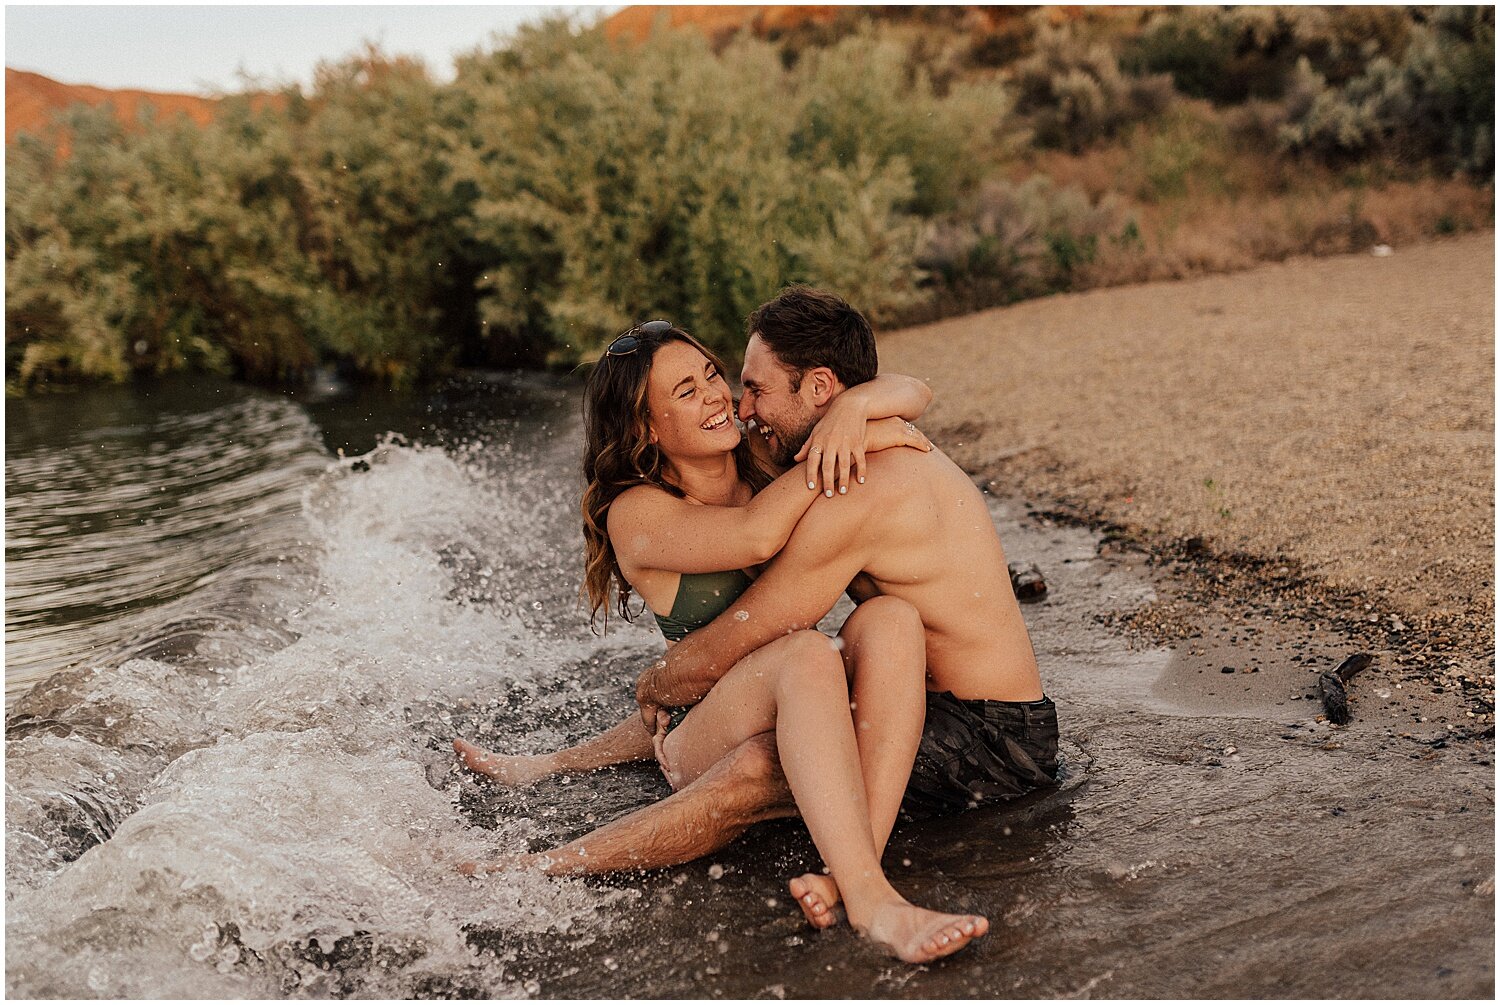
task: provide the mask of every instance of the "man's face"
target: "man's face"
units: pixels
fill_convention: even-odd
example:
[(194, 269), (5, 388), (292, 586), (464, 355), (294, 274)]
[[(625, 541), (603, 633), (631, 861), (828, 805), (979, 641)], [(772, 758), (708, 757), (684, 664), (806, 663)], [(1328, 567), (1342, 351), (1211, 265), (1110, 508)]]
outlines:
[(804, 381), (798, 391), (793, 392), (791, 376), (757, 334), (752, 335), (746, 349), (741, 379), (744, 390), (737, 413), (742, 422), (754, 420), (760, 434), (766, 437), (773, 460), (780, 466), (790, 467), (820, 415), (810, 399), (809, 381)]

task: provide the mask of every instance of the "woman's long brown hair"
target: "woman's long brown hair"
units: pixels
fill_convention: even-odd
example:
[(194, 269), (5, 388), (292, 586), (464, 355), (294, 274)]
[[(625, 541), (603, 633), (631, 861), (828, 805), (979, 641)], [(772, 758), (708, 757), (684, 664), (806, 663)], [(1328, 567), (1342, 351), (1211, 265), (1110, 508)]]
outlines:
[[(589, 375), (584, 396), (585, 447), (582, 466), (586, 484), (581, 501), (586, 562), (583, 589), (591, 608), (591, 628), (596, 624), (602, 609), (607, 628), (611, 586), (616, 596), (618, 614), (627, 621), (634, 619), (629, 602), (632, 589), (621, 569), (608, 534), (607, 517), (612, 502), (629, 487), (651, 484), (680, 497), (685, 494), (665, 478), (666, 463), (656, 445), (649, 442), (647, 391), (652, 360), (657, 349), (669, 342), (683, 342), (702, 352), (723, 375), (728, 372), (718, 355), (686, 332), (674, 327), (663, 333), (649, 336), (637, 333), (639, 348), (629, 354), (601, 356)], [(734, 450), (738, 474), (758, 493), (773, 479), (753, 458), (745, 436)]]

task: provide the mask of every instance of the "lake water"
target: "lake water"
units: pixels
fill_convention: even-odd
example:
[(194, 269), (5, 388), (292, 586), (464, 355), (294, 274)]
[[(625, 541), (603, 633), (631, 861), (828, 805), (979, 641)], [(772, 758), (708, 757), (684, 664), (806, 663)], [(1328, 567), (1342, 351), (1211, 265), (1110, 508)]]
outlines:
[(655, 628), (621, 625), (595, 637), (577, 597), (580, 561), (577, 389), (547, 381), (494, 374), (408, 398), (323, 386), (293, 397), (197, 380), (6, 401), (6, 989), (11, 997), (658, 997), (1467, 996), (1493, 988), (1493, 770), (1484, 751), (1427, 762), (1363, 701), (1356, 726), (1335, 732), (1298, 699), (1307, 681), (1281, 672), (1292, 649), (1309, 668), (1341, 659), (1338, 639), (1236, 635), (1231, 658), (1267, 671), (1188, 689), (1204, 666), (1121, 638), (1102, 615), (1149, 601), (1154, 589), (1143, 570), (1100, 554), (1099, 539), (997, 497), (991, 506), (1012, 560), (1038, 562), (1053, 587), (1047, 602), (1025, 607), (1047, 684), (1062, 714), (1067, 778), (1056, 792), (896, 831), (886, 861), (896, 885), (920, 904), (988, 914), (993, 934), (952, 959), (917, 969), (889, 961), (842, 929), (814, 934), (784, 892), (785, 879), (817, 864), (798, 822), (762, 826), (713, 858), (657, 873), (581, 881), (512, 873), (474, 881), (454, 872), (454, 861), (547, 846), (667, 793), (650, 764), (506, 792), (455, 771), (448, 741), (460, 734), (514, 753), (550, 750), (612, 724), (630, 708), (634, 675), (662, 650)]

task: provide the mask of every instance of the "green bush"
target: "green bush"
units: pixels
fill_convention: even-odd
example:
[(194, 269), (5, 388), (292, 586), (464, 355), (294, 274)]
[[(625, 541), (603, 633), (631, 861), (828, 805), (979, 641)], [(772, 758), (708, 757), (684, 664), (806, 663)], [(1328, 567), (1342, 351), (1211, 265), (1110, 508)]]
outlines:
[(739, 38), (716, 57), (696, 35), (664, 32), (629, 50), (611, 46), (597, 33), (574, 34), (560, 22), (521, 32), (513, 48), (463, 61), (455, 85), (474, 105), (473, 144), (452, 154), (455, 177), (478, 193), (470, 224), (481, 261), (481, 316), (488, 332), (513, 340), (541, 335), (556, 360), (585, 357), (635, 319), (667, 316), (716, 346), (738, 348), (745, 316), (786, 282), (806, 281), (838, 288), (878, 320), (912, 301), (919, 276), (914, 260), (921, 211), (950, 203), (973, 179), (994, 131), (1004, 124), (1005, 106), (996, 88), (966, 87), (939, 98), (920, 76), (905, 73), (901, 48), (865, 31), (786, 68), (775, 45)]
[(1104, 238), (1120, 243), (1139, 243), (1139, 232), (1132, 221), (1122, 227), (1118, 207), (1109, 197), (1094, 203), (1078, 188), (1058, 188), (1046, 175), (1034, 175), (1020, 184), (997, 180), (989, 181), (958, 211), (932, 227), (917, 262), (942, 286), (952, 291), (980, 285), (991, 289), (986, 298), (996, 304), (1069, 289), (1079, 268), (1093, 261)]
[(1341, 162), (1373, 154), (1387, 154), (1408, 160), (1432, 159), (1443, 165), (1481, 175), (1493, 175), (1494, 164), (1494, 8), (1456, 7), (1439, 9), (1430, 22), (1417, 24), (1400, 62), (1381, 56), (1372, 60), (1362, 74), (1337, 87), (1321, 79), (1304, 61), (1298, 73), (1311, 82), (1312, 99), (1289, 113), (1279, 133), (1282, 144), (1289, 150), (1309, 152), (1330, 161)]
[(1036, 144), (1076, 151), (1115, 134), (1125, 125), (1160, 114), (1171, 101), (1172, 87), (1166, 75), (1138, 77), (1123, 73), (1111, 48), (1101, 43), (1089, 44), (1069, 25), (1050, 27), (1045, 20), (1036, 19), (1035, 52), (1014, 66), (1012, 80), (1017, 93), (1016, 112), (1028, 118)]
[(358, 372), (398, 383), (442, 364), (446, 314), (462, 317), (462, 300), (472, 301), (471, 280), (462, 270), (456, 220), (464, 211), (438, 154), (453, 119), (420, 66), (373, 54), (321, 68), (311, 95), (282, 94), (283, 108), (255, 110), (245, 97), (228, 100), (210, 125), (200, 129), (180, 120), (124, 130), (106, 109), (73, 111), (63, 123), (71, 153), (60, 156), (55, 136), (22, 138), (7, 153), (7, 377), (13, 386), (80, 378), (127, 379), (133, 375), (189, 369), (267, 380), (296, 378), (320, 360), (345, 363)]
[(1400, 7), (1193, 6), (1156, 11), (1136, 37), (1125, 45), (1121, 60), (1126, 68), (1137, 73), (1169, 73), (1177, 90), (1191, 97), (1206, 98), (1222, 104), (1245, 102), (1250, 99), (1277, 100), (1285, 94), (1300, 59), (1326, 80), (1342, 83), (1360, 74), (1375, 57), (1401, 58), (1411, 32), (1412, 16)]

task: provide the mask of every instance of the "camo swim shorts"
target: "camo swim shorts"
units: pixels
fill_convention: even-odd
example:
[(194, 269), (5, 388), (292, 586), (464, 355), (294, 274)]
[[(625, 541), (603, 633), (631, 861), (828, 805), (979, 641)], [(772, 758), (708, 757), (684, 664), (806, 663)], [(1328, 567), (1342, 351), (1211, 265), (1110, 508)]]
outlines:
[(902, 815), (916, 819), (956, 813), (986, 802), (1014, 798), (1055, 782), (1058, 767), (1057, 752), (1059, 734), (1055, 706), (1049, 698), (1028, 702), (956, 699), (950, 692), (928, 692), (924, 729), (901, 808)]

